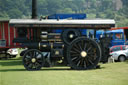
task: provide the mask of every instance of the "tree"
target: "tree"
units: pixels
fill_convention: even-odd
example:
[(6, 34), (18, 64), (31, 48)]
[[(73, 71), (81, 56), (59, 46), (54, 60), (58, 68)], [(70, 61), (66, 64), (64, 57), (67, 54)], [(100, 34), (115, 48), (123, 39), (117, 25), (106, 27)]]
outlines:
[(22, 13), (19, 9), (11, 9), (7, 12), (10, 18), (21, 18), (23, 14)]
[[(37, 11), (38, 16), (42, 15), (45, 16), (52, 14), (59, 13), (86, 13), (89, 18), (111, 18), (111, 19), (115, 18), (119, 25), (117, 26), (123, 26), (127, 25), (128, 16), (127, 11), (128, 13), (128, 0), (115, 0), (116, 1), (110, 0), (37, 0), (38, 11)], [(32, 0), (0, 0), (0, 19), (3, 18), (31, 18), (32, 2)], [(120, 1), (122, 1), (123, 5), (123, 8), (119, 10), (115, 10), (116, 5), (117, 1), (118, 1), (118, 4), (121, 3)]]
[(128, 7), (128, 0), (122, 0), (123, 4), (124, 5)]

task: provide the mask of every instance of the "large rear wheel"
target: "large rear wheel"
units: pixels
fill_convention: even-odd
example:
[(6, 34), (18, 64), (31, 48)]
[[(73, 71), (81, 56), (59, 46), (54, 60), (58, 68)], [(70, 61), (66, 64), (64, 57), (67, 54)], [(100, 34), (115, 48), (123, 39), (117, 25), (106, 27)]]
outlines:
[(67, 49), (67, 58), (68, 62), (71, 67), (71, 68), (79, 70), (91, 69), (96, 68), (97, 65), (100, 60), (101, 56), (101, 50), (99, 45), (98, 44), (98, 43), (91, 39), (84, 37), (79, 37), (72, 41), (71, 45), (69, 45), (69, 47)]

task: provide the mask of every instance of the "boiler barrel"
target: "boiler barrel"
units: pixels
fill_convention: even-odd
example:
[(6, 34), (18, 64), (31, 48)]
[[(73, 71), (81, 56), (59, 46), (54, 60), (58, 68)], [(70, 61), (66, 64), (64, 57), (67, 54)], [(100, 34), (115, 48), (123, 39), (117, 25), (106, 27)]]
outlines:
[(30, 49), (38, 49), (42, 51), (47, 52), (51, 51), (51, 49), (57, 49), (55, 48), (61, 49), (65, 46), (64, 45), (63, 43), (55, 43), (41, 42), (32, 42), (30, 43), (23, 43), (22, 46), (25, 47), (29, 48)]
[(23, 43), (22, 46), (25, 47), (29, 48), (30, 49), (38, 49), (42, 51), (50, 51), (51, 49), (51, 44), (49, 43), (44, 43), (40, 42), (42, 43), (38, 42), (34, 42), (30, 43)]

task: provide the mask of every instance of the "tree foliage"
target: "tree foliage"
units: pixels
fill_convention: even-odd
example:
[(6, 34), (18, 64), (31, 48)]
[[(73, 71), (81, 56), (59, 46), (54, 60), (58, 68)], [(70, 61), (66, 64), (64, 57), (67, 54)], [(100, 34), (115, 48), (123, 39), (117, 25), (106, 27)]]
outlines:
[[(38, 2), (38, 17), (43, 16), (41, 15), (46, 16), (51, 14), (60, 13), (85, 13), (87, 14), (89, 18), (107, 18), (114, 19), (118, 22), (118, 26), (127, 26), (128, 22), (128, 13), (127, 15), (128, 9), (128, 0), (37, 0)], [(8, 18), (6, 19), (13, 18), (31, 18), (31, 11), (32, 7), (31, 6), (32, 0), (0, 0), (0, 19), (3, 18)], [(119, 1), (121, 1), (123, 5), (119, 10), (116, 10), (116, 3)]]

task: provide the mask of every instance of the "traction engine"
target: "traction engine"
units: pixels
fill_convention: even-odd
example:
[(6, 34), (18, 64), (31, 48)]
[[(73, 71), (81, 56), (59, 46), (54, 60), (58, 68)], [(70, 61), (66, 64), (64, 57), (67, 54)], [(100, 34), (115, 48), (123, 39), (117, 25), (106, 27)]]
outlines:
[[(36, 20), (37, 16), (35, 9), (37, 8), (33, 8), (34, 10), (32, 16), (33, 19), (11, 19), (10, 22), (10, 26), (14, 26), (16, 28), (18, 35), (18, 37), (14, 39), (15, 44), (16, 43), (20, 43), (22, 47), (26, 47), (28, 49), (21, 53), (21, 56), (23, 56), (23, 63), (24, 67), (28, 70), (39, 70), (42, 68), (40, 67), (50, 66), (55, 62), (61, 60), (64, 64), (69, 66), (74, 69), (79, 70), (91, 69), (96, 68), (96, 67), (98, 63), (101, 59), (102, 55), (101, 46), (94, 38), (91, 38), (87, 35), (83, 35), (82, 33), (84, 29), (97, 29), (95, 30), (104, 29), (110, 29), (110, 28), (115, 26), (115, 21), (110, 19), (105, 20), (97, 19), (87, 20), (89, 19), (58, 19), (61, 17), (57, 17), (57, 19), (37, 19)], [(34, 3), (32, 7), (36, 7)], [(59, 30), (59, 32), (54, 32), (57, 30)], [(36, 0), (32, 0), (34, 1)]]

